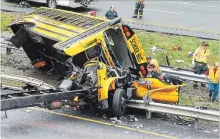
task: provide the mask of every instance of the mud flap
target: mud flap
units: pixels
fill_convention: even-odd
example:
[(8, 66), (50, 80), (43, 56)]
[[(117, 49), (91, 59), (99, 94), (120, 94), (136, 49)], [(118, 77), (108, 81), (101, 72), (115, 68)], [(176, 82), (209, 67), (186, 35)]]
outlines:
[(19, 48), (25, 43), (28, 36), (28, 33), (24, 27), (22, 27), (17, 31), (19, 32), (16, 32), (15, 36), (12, 36), (9, 41), (16, 47)]
[(39, 53), (39, 50), (43, 48), (44, 46), (42, 39), (40, 36), (34, 33), (29, 32), (25, 27), (20, 27), (20, 28), (16, 33), (15, 35), (11, 37), (9, 41), (16, 47), (18, 48), (23, 47), (23, 49), (31, 61), (33, 65), (34, 64), (37, 62), (42, 61), (42, 57), (43, 59), (44, 57), (43, 55)]

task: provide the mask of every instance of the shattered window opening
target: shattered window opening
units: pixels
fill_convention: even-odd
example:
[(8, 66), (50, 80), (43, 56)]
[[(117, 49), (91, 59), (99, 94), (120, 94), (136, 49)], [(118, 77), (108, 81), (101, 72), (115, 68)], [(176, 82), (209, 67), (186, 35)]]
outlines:
[(130, 67), (134, 67), (131, 57), (129, 56), (130, 54), (129, 49), (128, 51), (127, 44), (125, 42), (124, 38), (120, 29), (110, 29), (106, 31), (105, 31), (104, 35), (105, 37), (105, 41), (108, 48), (110, 54), (113, 59), (114, 62), (117, 67), (120, 68), (128, 69)]

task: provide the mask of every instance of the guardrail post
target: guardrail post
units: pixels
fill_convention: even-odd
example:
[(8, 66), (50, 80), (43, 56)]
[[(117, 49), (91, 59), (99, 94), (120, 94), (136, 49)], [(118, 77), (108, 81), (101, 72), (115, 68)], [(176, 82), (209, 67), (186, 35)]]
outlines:
[(195, 118), (194, 128), (197, 130), (199, 129), (199, 119), (197, 118)]
[(1, 118), (2, 120), (8, 118), (7, 113), (8, 112), (4, 111), (4, 116), (1, 116)]
[(170, 63), (168, 55), (166, 55), (166, 60), (168, 67), (170, 67)]
[(10, 54), (11, 53), (11, 49), (13, 49), (8, 47), (6, 49), (6, 54)]
[(146, 117), (147, 119), (151, 119), (151, 116), (152, 112), (146, 110)]

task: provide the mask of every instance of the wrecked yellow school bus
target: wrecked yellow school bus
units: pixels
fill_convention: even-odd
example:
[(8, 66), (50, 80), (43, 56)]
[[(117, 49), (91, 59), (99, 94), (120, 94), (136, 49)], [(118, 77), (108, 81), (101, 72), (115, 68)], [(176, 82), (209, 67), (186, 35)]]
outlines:
[[(15, 35), (10, 40), (17, 48), (22, 47), (26, 53), (33, 65), (37, 68), (43, 69), (50, 72), (54, 71), (64, 78), (64, 79), (59, 88), (66, 90), (87, 89), (88, 87), (88, 91), (78, 93), (75, 98), (69, 98), (70, 101), (75, 101), (79, 106), (89, 105), (96, 106), (103, 110), (112, 110), (116, 117), (124, 114), (126, 107), (126, 101), (133, 98), (137, 99), (141, 99), (145, 96), (151, 95), (153, 101), (168, 103), (177, 103), (179, 99), (178, 88), (179, 87), (163, 83), (157, 79), (151, 78), (145, 78), (147, 71), (146, 67), (147, 63), (142, 46), (135, 32), (127, 25), (122, 23), (120, 19), (115, 19), (110, 21), (106, 19), (81, 14), (57, 9), (40, 8), (10, 25), (10, 27)], [(152, 91), (155, 89), (160, 89), (158, 90)]]

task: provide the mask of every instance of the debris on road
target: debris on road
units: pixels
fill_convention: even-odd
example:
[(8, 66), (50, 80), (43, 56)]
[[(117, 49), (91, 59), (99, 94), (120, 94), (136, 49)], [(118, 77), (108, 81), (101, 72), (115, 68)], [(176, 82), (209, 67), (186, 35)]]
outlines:
[(30, 113), (32, 111), (30, 110), (24, 110), (24, 112)]
[(126, 121), (128, 119), (124, 116), (121, 116), (119, 119), (119, 120)]
[(123, 122), (122, 121), (117, 119), (117, 117), (112, 117), (114, 118), (110, 118), (111, 123), (114, 124), (122, 124)]
[(109, 119), (112, 121), (116, 121), (117, 119), (117, 117), (114, 117)]
[(179, 122), (178, 125), (183, 125), (183, 123), (181, 122)]
[(103, 114), (103, 119), (108, 119), (107, 114)]
[(204, 131), (202, 132), (209, 133), (210, 133), (210, 131)]
[(138, 129), (141, 128), (143, 128), (143, 124), (135, 124), (134, 127)]
[(139, 127), (142, 128), (143, 128), (143, 124), (140, 124)]
[(133, 115), (128, 115), (129, 121), (130, 122), (137, 122), (139, 120)]

